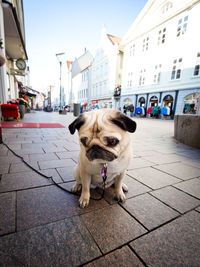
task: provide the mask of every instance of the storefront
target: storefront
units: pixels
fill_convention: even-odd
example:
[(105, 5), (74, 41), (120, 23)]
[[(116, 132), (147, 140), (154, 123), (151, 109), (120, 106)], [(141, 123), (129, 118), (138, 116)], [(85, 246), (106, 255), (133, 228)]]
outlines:
[(200, 101), (199, 103), (200, 94), (198, 93), (192, 93), (194, 94), (187, 95), (184, 99), (184, 103), (183, 114), (194, 114), (196, 115), (199, 109), (199, 107)]
[(150, 107), (158, 106), (158, 97), (154, 95), (154, 97), (153, 95), (150, 99)]

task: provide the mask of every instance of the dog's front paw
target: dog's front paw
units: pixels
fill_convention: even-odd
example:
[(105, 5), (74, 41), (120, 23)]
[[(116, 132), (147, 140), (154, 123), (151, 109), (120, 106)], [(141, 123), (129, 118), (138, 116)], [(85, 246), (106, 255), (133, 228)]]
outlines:
[(75, 193), (81, 190), (81, 184), (77, 183), (72, 187), (71, 192)]
[(115, 199), (123, 203), (124, 201), (125, 203), (126, 198), (122, 190), (119, 192), (115, 192)]
[(89, 203), (89, 197), (82, 195), (81, 196), (79, 200), (80, 207), (83, 208), (87, 207)]

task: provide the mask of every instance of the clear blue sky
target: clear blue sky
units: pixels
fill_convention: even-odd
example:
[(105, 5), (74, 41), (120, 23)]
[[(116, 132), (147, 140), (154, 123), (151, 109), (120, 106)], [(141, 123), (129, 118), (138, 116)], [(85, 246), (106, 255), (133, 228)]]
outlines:
[(100, 40), (101, 29), (105, 23), (108, 33), (122, 38), (126, 33), (135, 19), (147, 2), (147, 0), (101, 0), (97, 1), (93, 0), (32, 0), (24, 0), (25, 31), (26, 39), (26, 47), (29, 60), (31, 85), (35, 89), (44, 92), (49, 85), (54, 85), (56, 89), (59, 85), (59, 64), (56, 58), (55, 53), (64, 52), (63, 61), (71, 60), (82, 55), (85, 47), (91, 52), (93, 56)]

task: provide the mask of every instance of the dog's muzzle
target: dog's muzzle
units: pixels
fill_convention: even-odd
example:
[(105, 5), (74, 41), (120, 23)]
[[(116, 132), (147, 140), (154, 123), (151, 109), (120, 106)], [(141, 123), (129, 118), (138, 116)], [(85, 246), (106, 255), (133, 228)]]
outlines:
[(93, 145), (86, 153), (87, 158), (91, 161), (97, 159), (101, 159), (107, 161), (112, 161), (117, 158), (117, 156), (111, 152), (106, 150), (101, 147), (97, 145)]

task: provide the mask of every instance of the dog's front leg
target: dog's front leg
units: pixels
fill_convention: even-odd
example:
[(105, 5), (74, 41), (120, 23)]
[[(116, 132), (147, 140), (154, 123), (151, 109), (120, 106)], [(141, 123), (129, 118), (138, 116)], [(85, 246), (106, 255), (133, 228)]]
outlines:
[(90, 197), (90, 189), (91, 179), (91, 175), (89, 175), (85, 173), (81, 173), (82, 190), (80, 200), (79, 198), (80, 207), (84, 208), (84, 207), (88, 206)]
[[(126, 172), (125, 170), (124, 172), (120, 174), (120, 175), (116, 177), (115, 182), (115, 198), (119, 201), (124, 202), (126, 198), (123, 192), (123, 188), (124, 184), (123, 185), (122, 181), (125, 176)], [(129, 191), (128, 190), (127, 186), (125, 191)]]

